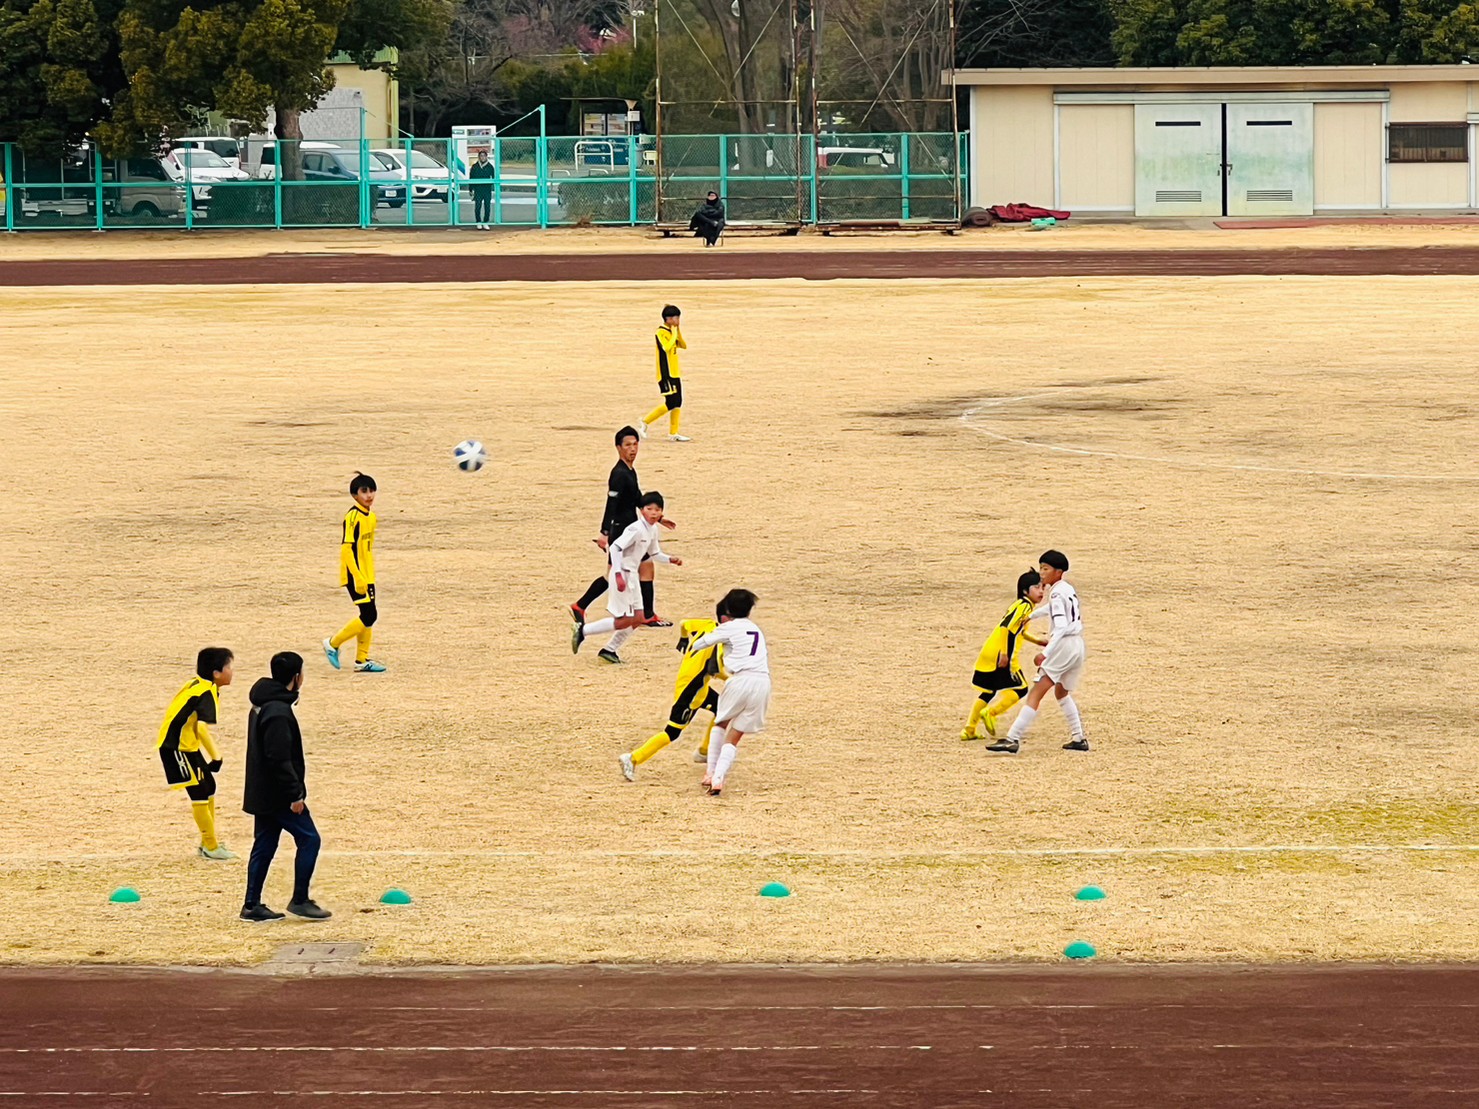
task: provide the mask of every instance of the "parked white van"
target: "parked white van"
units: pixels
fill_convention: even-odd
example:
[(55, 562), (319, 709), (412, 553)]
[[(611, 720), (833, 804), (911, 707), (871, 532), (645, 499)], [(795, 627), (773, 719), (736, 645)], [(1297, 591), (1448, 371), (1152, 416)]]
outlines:
[(168, 140), (171, 150), (196, 149), (208, 151), (223, 159), (234, 170), (242, 170), (242, 145), (240, 140), (227, 136), (191, 136)]

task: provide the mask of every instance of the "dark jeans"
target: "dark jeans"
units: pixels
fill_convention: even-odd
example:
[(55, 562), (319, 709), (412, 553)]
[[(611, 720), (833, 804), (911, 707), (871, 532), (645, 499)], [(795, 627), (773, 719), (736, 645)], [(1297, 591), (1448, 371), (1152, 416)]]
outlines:
[(487, 222), (491, 221), (492, 197), (492, 189), (473, 189), (475, 208), (475, 222)]
[(253, 905), (261, 901), (261, 893), (283, 830), (292, 835), (297, 845), (293, 902), (309, 900), (309, 889), (322, 841), (307, 807), (302, 813), (294, 813), (288, 808), (272, 813), (255, 815), (254, 841), (248, 860), (245, 905)]

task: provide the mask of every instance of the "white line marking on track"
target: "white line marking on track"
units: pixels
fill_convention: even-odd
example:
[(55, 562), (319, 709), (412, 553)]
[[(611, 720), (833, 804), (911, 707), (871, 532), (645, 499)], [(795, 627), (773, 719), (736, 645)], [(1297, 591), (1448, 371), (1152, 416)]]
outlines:
[(1155, 456), (1077, 447), (1009, 436), (973, 421), (989, 417), (984, 411), (1052, 396), (1061, 396), (1064, 392), (1076, 390), (1115, 389), (1149, 383), (1127, 382), (1068, 386), (1052, 391), (1009, 397), (984, 399), (978, 406), (964, 410), (958, 418), (964, 428), (997, 441), (1026, 448), (1085, 457), (1094, 457), (1207, 470), (1262, 473), (1297, 476), (1396, 481), (1467, 483), (1479, 482), (1479, 475), (1421, 474), (1333, 470), (1273, 466), (1261, 464), (1222, 462), (1183, 457)]

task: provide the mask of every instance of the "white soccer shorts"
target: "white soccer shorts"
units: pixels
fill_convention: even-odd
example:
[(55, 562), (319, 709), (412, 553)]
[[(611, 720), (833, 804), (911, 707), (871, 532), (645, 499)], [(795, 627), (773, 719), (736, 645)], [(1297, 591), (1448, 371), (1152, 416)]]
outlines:
[(1069, 635), (1058, 638), (1050, 643), (1040, 668), (1040, 673), (1046, 675), (1070, 692), (1077, 689), (1081, 681), (1086, 652), (1083, 636)]
[(720, 695), (715, 720), (746, 734), (760, 733), (764, 730), (766, 713), (771, 695), (771, 681), (768, 674), (740, 672), (729, 677)]
[(626, 590), (618, 590), (616, 583), (616, 572), (610, 573), (606, 608), (612, 617), (620, 618), (634, 615), (642, 611), (642, 604), (638, 572), (635, 571), (625, 574), (627, 585)]

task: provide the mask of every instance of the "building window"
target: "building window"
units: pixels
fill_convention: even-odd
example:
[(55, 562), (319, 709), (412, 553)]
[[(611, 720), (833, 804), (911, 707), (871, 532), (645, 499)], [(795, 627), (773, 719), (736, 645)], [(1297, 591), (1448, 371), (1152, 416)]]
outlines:
[(1405, 123), (1388, 125), (1388, 160), (1393, 163), (1462, 163), (1468, 161), (1468, 125), (1461, 123)]

